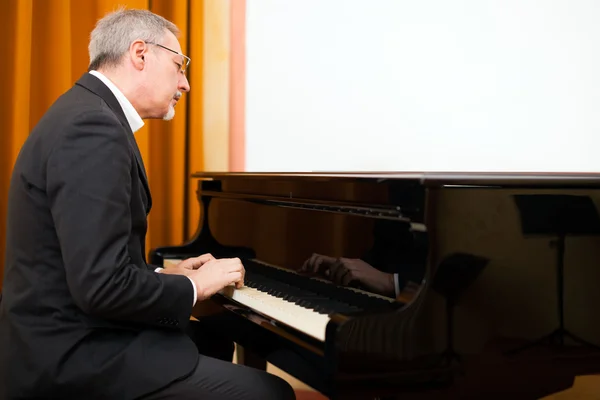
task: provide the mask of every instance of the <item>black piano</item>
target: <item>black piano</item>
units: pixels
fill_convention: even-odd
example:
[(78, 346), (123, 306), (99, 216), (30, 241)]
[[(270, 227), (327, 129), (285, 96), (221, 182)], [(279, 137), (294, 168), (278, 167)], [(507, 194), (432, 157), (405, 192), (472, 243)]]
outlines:
[(194, 173), (201, 215), (196, 234), (184, 245), (152, 249), (149, 260), (153, 265), (211, 252), (216, 258), (240, 257), (246, 269), (245, 288), (225, 288), (210, 300), (220, 306), (229, 323), (224, 330), (243, 350), (262, 358), (331, 398), (369, 398), (430, 392), (444, 398), (509, 395), (513, 398), (537, 398), (569, 387), (577, 375), (600, 373), (600, 319), (595, 309), (600, 303), (600, 220), (597, 209), (600, 198), (600, 174), (427, 173)]

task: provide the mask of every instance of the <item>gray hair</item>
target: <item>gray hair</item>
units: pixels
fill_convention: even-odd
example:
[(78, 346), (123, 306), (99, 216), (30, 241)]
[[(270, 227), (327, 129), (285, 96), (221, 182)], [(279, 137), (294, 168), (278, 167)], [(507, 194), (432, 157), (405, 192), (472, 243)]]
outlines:
[(110, 67), (117, 66), (129, 49), (132, 42), (139, 39), (148, 42), (158, 43), (163, 37), (167, 30), (172, 32), (175, 36), (179, 36), (179, 29), (171, 22), (162, 17), (147, 10), (120, 9), (108, 14), (98, 21), (90, 36), (89, 51), (90, 62), (88, 70), (93, 70), (102, 67)]

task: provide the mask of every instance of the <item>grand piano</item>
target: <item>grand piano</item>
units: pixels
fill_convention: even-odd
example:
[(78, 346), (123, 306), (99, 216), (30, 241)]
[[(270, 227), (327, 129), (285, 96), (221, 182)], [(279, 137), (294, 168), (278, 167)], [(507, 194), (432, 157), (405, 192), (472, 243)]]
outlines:
[(151, 249), (149, 262), (159, 265), (210, 252), (216, 258), (240, 257), (246, 269), (244, 288), (226, 287), (212, 298), (228, 321), (222, 330), (245, 351), (257, 355), (331, 398), (369, 398), (430, 392), (434, 394), (482, 396), (504, 393), (516, 398), (537, 398), (569, 387), (577, 375), (600, 373), (600, 321), (594, 307), (600, 303), (600, 219), (596, 210), (600, 197), (600, 174), (441, 173), (194, 173), (201, 215), (195, 235), (185, 244)]

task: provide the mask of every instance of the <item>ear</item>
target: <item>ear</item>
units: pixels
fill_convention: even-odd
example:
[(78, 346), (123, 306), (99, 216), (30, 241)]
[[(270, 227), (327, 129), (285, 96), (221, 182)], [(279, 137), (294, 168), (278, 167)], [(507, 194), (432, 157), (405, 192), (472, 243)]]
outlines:
[(138, 70), (143, 70), (145, 66), (145, 57), (148, 50), (148, 47), (144, 41), (140, 40), (135, 40), (131, 45), (129, 51), (130, 58), (134, 67)]

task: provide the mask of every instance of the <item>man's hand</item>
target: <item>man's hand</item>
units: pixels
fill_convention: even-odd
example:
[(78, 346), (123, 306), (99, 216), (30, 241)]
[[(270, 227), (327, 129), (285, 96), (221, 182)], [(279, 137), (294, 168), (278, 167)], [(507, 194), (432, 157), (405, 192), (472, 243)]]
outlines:
[(215, 260), (215, 258), (209, 253), (195, 257), (186, 259), (179, 263), (176, 267), (179, 268), (189, 269), (194, 270), (199, 268), (205, 264), (210, 261)]
[(209, 253), (197, 257), (189, 258), (180, 262), (177, 264), (171, 263), (167, 264), (158, 272), (168, 274), (183, 275), (188, 276), (190, 272), (201, 267), (203, 265), (210, 261), (215, 260), (215, 258)]
[(194, 281), (197, 289), (197, 300), (202, 301), (209, 298), (220, 290), (234, 283), (236, 288), (242, 288), (244, 282), (245, 270), (239, 258), (213, 259), (201, 265), (201, 268), (190, 270), (186, 275)]

